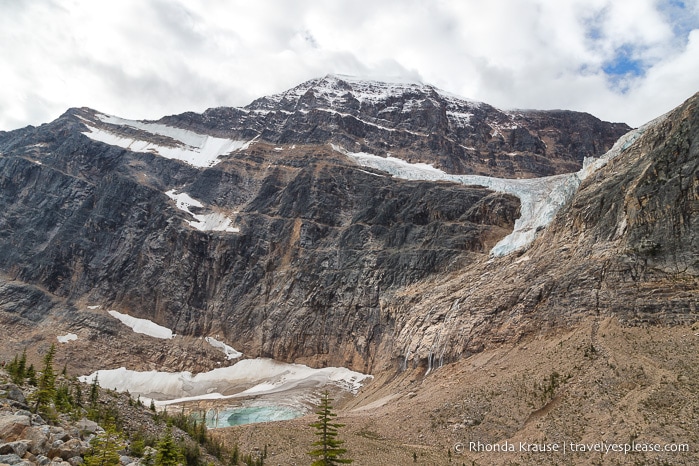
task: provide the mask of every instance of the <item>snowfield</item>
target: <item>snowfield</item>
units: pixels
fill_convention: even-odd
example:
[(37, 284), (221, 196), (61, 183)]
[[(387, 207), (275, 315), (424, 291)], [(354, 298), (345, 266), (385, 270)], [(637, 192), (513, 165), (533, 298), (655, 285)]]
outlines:
[(144, 334), (155, 338), (164, 339), (170, 339), (174, 336), (171, 329), (161, 326), (147, 319), (137, 318), (111, 310), (107, 312), (113, 317), (117, 319), (125, 325), (129, 327), (136, 333)]
[[(124, 148), (135, 152), (154, 153), (166, 158), (181, 160), (193, 166), (203, 168), (212, 166), (219, 162), (219, 157), (240, 150), (247, 149), (253, 141), (240, 141), (200, 134), (187, 130), (160, 124), (129, 120), (109, 115), (97, 114), (97, 118), (104, 123), (113, 125), (124, 126), (145, 132), (144, 139), (139, 139), (137, 135), (130, 137), (115, 133), (106, 129), (93, 126), (90, 121), (83, 119), (90, 132), (83, 133), (91, 139)], [(173, 144), (151, 142), (146, 140), (158, 136), (170, 139)]]
[(83, 376), (79, 379), (86, 383), (92, 383), (96, 376), (101, 387), (123, 391), (128, 390), (132, 395), (147, 399), (151, 399), (160, 406), (188, 401), (239, 398), (277, 394), (281, 394), (299, 389), (307, 390), (333, 384), (354, 393), (372, 376), (355, 372), (345, 368), (330, 367), (314, 369), (304, 365), (283, 363), (268, 359), (261, 358), (242, 360), (229, 367), (215, 369), (211, 371), (194, 375), (189, 371), (173, 373), (155, 371), (139, 372), (123, 368), (97, 371), (88, 376)]

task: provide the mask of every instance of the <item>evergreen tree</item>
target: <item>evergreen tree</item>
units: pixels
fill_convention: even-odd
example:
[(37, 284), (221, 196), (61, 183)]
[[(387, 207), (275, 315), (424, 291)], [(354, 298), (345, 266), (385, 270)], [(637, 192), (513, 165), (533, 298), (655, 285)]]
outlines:
[(320, 439), (311, 445), (318, 447), (307, 454), (316, 459), (311, 466), (327, 466), (341, 464), (348, 464), (353, 462), (353, 460), (339, 458), (348, 451), (340, 446), (345, 442), (338, 439), (338, 429), (345, 425), (332, 422), (333, 418), (337, 416), (332, 410), (331, 400), (327, 391), (322, 396), (320, 405), (316, 413), (318, 416), (318, 421), (309, 425), (317, 430), (315, 433)]
[(18, 383), (23, 383), (25, 378), (26, 378), (26, 365), (27, 359), (26, 352), (26, 348), (25, 348), (20, 358), (19, 358), (17, 370), (17, 377), (19, 381)]
[(234, 444), (232, 451), (230, 452), (229, 461), (229, 466), (238, 466), (239, 460), (239, 452), (238, 445)]
[(19, 357), (16, 353), (13, 359), (13, 360), (9, 362), (6, 366), (6, 370), (10, 376), (14, 376), (16, 373), (18, 362)]
[(26, 361), (27, 363), (26, 354), (26, 348), (20, 357), (16, 354), (12, 361), (7, 365), (6, 369), (8, 373), (11, 377), (12, 383), (19, 385), (23, 384), (27, 376)]
[(60, 412), (66, 413), (71, 411), (73, 406), (73, 399), (71, 395), (69, 386), (62, 382), (57, 388), (54, 395), (54, 402), (56, 409)]
[(91, 385), (90, 394), (90, 409), (96, 409), (99, 398), (99, 391), (100, 387), (98, 379), (98, 374), (96, 373)]
[(31, 363), (26, 372), (27, 383), (33, 386), (37, 386), (38, 385), (38, 381), (36, 377), (36, 372), (34, 367)]
[(86, 466), (116, 466), (120, 464), (119, 450), (123, 448), (124, 440), (118, 432), (116, 426), (113, 422), (107, 422), (104, 428), (104, 432), (100, 434), (91, 441), (92, 451), (85, 455), (84, 461)]
[(82, 396), (83, 398), (82, 392), (81, 383), (79, 383), (75, 385), (75, 395), (74, 395), (76, 407), (81, 408), (82, 406)]
[(155, 461), (155, 466), (175, 466), (183, 463), (183, 457), (173, 437), (171, 429), (168, 429), (167, 433), (160, 441), (157, 446), (157, 451)]
[(37, 392), (35, 393), (36, 401), (34, 411), (38, 413), (38, 410), (48, 406), (50, 402), (54, 399), (56, 391), (55, 383), (56, 379), (56, 375), (53, 369), (53, 362), (55, 355), (56, 349), (53, 343), (44, 358), (44, 366), (39, 379), (38, 388)]

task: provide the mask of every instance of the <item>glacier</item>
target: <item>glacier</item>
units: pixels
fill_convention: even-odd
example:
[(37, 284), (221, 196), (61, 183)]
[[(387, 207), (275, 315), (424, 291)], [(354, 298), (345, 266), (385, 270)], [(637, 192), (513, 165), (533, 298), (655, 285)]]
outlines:
[(331, 144), (332, 149), (346, 156), (362, 167), (372, 168), (402, 179), (428, 181), (446, 181), (469, 185), (483, 186), (494, 191), (514, 195), (520, 199), (520, 216), (515, 222), (513, 231), (494, 246), (489, 255), (496, 257), (527, 249), (535, 239), (539, 231), (547, 227), (560, 209), (570, 201), (584, 179), (588, 177), (630, 147), (645, 131), (661, 122), (667, 115), (663, 115), (640, 127), (630, 131), (620, 138), (608, 152), (597, 158), (585, 158), (582, 168), (577, 172), (546, 177), (526, 179), (509, 179), (475, 175), (461, 175), (449, 174), (427, 163), (411, 163), (392, 156), (383, 157), (363, 152), (351, 152), (338, 145)]
[(127, 391), (135, 396), (153, 400), (158, 407), (190, 401), (241, 398), (252, 396), (257, 398), (267, 395), (293, 393), (332, 384), (355, 394), (366, 381), (374, 377), (339, 367), (327, 367), (316, 369), (300, 364), (284, 363), (265, 358), (242, 360), (233, 365), (197, 374), (189, 372), (135, 371), (124, 368), (100, 370), (79, 378), (82, 382), (91, 383), (97, 378), (101, 386), (119, 391)]

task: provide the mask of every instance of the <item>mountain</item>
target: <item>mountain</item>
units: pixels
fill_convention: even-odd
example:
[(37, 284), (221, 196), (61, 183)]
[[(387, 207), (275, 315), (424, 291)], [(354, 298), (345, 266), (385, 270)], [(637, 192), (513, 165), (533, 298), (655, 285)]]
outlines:
[[(481, 464), (561, 464), (561, 457), (526, 453), (515, 457), (454, 450), (454, 444), (541, 441), (613, 444), (627, 439), (668, 444), (697, 443), (697, 304), (699, 300), (699, 93), (671, 112), (635, 129), (576, 112), (501, 110), (416, 83), (381, 83), (334, 75), (306, 82), (282, 94), (261, 98), (242, 108), (219, 108), (149, 121), (128, 120), (85, 108), (71, 109), (52, 123), (0, 133), (0, 323), (4, 332), (0, 355), (5, 360), (27, 347), (30, 360), (59, 340), (58, 364), (77, 374), (124, 366), (103, 380), (115, 381), (128, 370), (151, 370), (131, 381), (163, 382), (156, 370), (200, 372), (207, 384), (193, 385), (191, 372), (155, 393), (178, 388), (205, 397), (212, 394), (223, 375), (241, 351), (248, 360), (260, 356), (322, 368), (335, 365), (374, 375), (375, 381), (355, 398), (343, 401), (342, 419), (353, 433), (348, 443), (367, 464), (406, 464), (418, 457), (442, 465), (453, 453)], [(306, 366), (251, 362), (244, 376), (256, 380), (251, 397), (287, 382), (296, 388), (321, 376)], [(290, 447), (276, 453), (280, 465), (301, 461), (288, 430), (308, 423), (252, 427), (248, 437)], [(664, 454), (632, 457), (632, 461), (696, 465), (694, 454)], [(591, 455), (570, 456), (569, 464), (590, 464)], [(345, 384), (356, 384), (358, 375), (345, 371)], [(334, 378), (337, 371), (327, 367), (323, 377)]]
[[(343, 366), (369, 372), (379, 365), (394, 365), (380, 349), (395, 344), (403, 317), (394, 308), (410, 287), (426, 279), (451, 276), (485, 261), (491, 248), (511, 231), (520, 209), (518, 197), (467, 184), (402, 180), (369, 168), (360, 168), (348, 154), (365, 153), (432, 165), (449, 172), (531, 177), (580, 169), (584, 157), (602, 155), (629, 127), (603, 122), (587, 114), (559, 111), (502, 111), (482, 103), (460, 99), (426, 85), (381, 83), (330, 76), (301, 84), (283, 94), (262, 98), (243, 108), (217, 108), (198, 114), (188, 113), (151, 122), (126, 120), (87, 109), (72, 109), (52, 123), (5, 133), (0, 136), (1, 192), (0, 269), (4, 275), (1, 322), (16, 329), (15, 349), (27, 343), (38, 329), (53, 334), (58, 327), (100, 345), (119, 348), (117, 322), (90, 307), (99, 306), (155, 321), (185, 336), (219, 335), (247, 355)], [(154, 350), (143, 346), (134, 361), (125, 350), (120, 358), (148, 366)], [(173, 365), (181, 369), (195, 360), (191, 355)]]

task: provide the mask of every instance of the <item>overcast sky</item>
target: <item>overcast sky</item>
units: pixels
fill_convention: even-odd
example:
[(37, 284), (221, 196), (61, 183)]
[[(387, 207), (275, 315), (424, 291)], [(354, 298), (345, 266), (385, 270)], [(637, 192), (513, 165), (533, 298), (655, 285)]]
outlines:
[(52, 121), (70, 107), (88, 106), (106, 113), (134, 119), (156, 119), (165, 115), (222, 106), (242, 106), (261, 96), (285, 90), (309, 79), (335, 72), (377, 79), (385, 77), (423, 82), (464, 97), (484, 101), (501, 108), (573, 109), (589, 112), (601, 118), (637, 126), (677, 106), (699, 90), (699, 0), (203, 0), (171, 1), (161, 0), (0, 0), (0, 131)]

